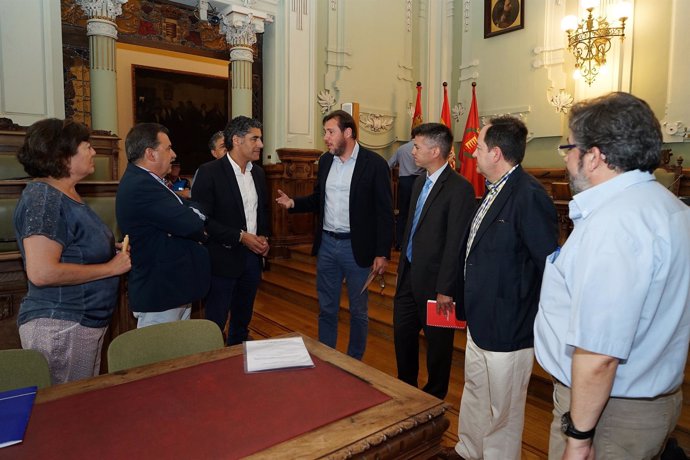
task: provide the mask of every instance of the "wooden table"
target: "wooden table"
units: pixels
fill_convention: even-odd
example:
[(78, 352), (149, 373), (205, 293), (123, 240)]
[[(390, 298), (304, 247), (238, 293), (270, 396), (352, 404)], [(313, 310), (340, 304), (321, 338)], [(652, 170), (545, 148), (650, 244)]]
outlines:
[[(431, 458), (439, 451), (441, 438), (450, 423), (444, 415), (447, 407), (444, 402), (309, 338), (303, 337), (306, 345), (311, 354), (366, 382), (391, 398), (384, 402), (278, 444), (252, 455), (247, 458), (321, 458), (336, 459), (359, 458)], [(219, 360), (242, 354), (242, 346), (236, 346), (185, 357), (49, 388), (39, 391), (36, 400), (38, 404), (131, 382), (144, 380), (170, 372)], [(22, 445), (0, 449), (0, 460), (8, 455), (14, 458), (21, 453)], [(106, 445), (101, 458), (109, 458)], [(281, 413), (273, 413), (270, 417), (280, 417)], [(113, 426), (113, 433), (123, 428)], [(108, 417), (103, 417), (103, 423), (108, 423)], [(72, 452), (72, 457), (78, 457), (78, 453)]]

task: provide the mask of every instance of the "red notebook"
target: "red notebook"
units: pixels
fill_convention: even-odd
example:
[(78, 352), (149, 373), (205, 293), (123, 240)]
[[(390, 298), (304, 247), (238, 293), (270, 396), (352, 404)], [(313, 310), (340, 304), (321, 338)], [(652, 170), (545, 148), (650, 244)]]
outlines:
[(437, 327), (460, 329), (465, 329), (466, 325), (466, 321), (457, 320), (455, 314), (455, 302), (453, 302), (453, 309), (446, 315), (437, 312), (437, 302), (434, 300), (427, 300), (427, 325)]

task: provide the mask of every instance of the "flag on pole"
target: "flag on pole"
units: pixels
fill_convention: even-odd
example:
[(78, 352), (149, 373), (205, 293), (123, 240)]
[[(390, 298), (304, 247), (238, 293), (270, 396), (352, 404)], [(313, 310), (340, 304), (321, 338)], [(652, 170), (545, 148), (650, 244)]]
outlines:
[(447, 88), (447, 82), (443, 82), (443, 93), (444, 91), (442, 108), (440, 122), (452, 130), (451, 121), (451, 116), (448, 97)]
[(423, 123), (422, 111), (421, 104), (421, 93), (422, 87), (421, 82), (417, 82), (417, 94), (415, 108), (413, 117), (412, 122), (411, 129), (413, 129), (417, 126)]
[(472, 157), (477, 147), (478, 137), (480, 129), (475, 89), (477, 84), (473, 81), (472, 86), (472, 100), (461, 145), (460, 162), (461, 160), (460, 172), (472, 185), (475, 191), (476, 196), (483, 196), (484, 192), (484, 179), (477, 171), (477, 164), (476, 159)]
[[(444, 91), (440, 122), (452, 130), (451, 121), (451, 115), (448, 97), (447, 86), (447, 82), (443, 82), (443, 93)], [(448, 159), (449, 164), (452, 169), (456, 170), (456, 164), (454, 148), (452, 145), (450, 155)]]

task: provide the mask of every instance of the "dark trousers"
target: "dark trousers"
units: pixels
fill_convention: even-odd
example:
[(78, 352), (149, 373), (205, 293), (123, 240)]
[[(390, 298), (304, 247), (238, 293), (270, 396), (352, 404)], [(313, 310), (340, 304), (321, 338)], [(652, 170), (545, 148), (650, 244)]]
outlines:
[(227, 345), (237, 345), (248, 339), (248, 328), (253, 312), (253, 305), (261, 276), (261, 257), (248, 250), (245, 259), (245, 269), (239, 277), (234, 278), (212, 275), (210, 289), (205, 302), (205, 314), (206, 318), (216, 323), (222, 331), (230, 313), (229, 330), (227, 340)]
[(419, 331), (423, 328), (427, 342), (427, 350), (426, 363), (428, 374), (428, 381), (422, 390), (442, 400), (447, 395), (452, 361), (454, 329), (426, 326), (426, 299), (421, 303), (416, 302), (413, 295), (410, 274), (410, 262), (403, 261), (400, 284), (395, 296), (393, 321), (394, 329), (394, 340), (398, 374), (399, 379), (413, 386), (417, 387), (419, 368)]
[(415, 175), (399, 177), (398, 187), (397, 204), (398, 213), (396, 221), (396, 231), (395, 233), (397, 246), (403, 246), (403, 237), (408, 218), (412, 189), (414, 182), (419, 176)]

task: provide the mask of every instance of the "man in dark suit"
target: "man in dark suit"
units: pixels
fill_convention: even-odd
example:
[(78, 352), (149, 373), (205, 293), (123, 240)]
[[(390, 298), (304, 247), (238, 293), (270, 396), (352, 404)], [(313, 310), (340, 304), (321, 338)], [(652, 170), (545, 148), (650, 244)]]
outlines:
[(557, 247), (557, 214), (553, 203), (539, 182), (523, 170), (520, 165), (525, 153), (527, 129), (523, 122), (513, 117), (505, 116), (492, 119), (480, 132), (474, 156), (477, 160), (477, 170), (487, 178), (487, 192), (472, 221), (461, 251), (459, 285), (459, 298), (462, 302), (455, 311), (467, 320), (467, 342), (465, 358), (465, 383), (460, 407), (459, 440), (455, 450), (465, 459), (493, 458), (520, 459), (526, 393), (533, 363), (533, 326), (537, 311), (541, 281), (546, 259)]
[(320, 307), (319, 320), (319, 341), (335, 349), (337, 338), (338, 313), (343, 279), (347, 282), (350, 312), (350, 335), (347, 354), (361, 360), (365, 350), (368, 330), (367, 291), (360, 292), (366, 283), (369, 273), (381, 274), (385, 272), (390, 255), (393, 233), (393, 217), (390, 173), (386, 161), (375, 153), (361, 147), (356, 140), (357, 133), (354, 119), (346, 112), (339, 110), (326, 115), (323, 120), (325, 142), (330, 152), (322, 155), (319, 161), (317, 182), (311, 195), (292, 199), (279, 190), (277, 203), (293, 212), (316, 212), (318, 217), (318, 229), (314, 239), (313, 254), (317, 256), (317, 289)]
[(427, 300), (436, 300), (438, 309), (444, 313), (454, 315), (453, 298), (456, 294), (460, 265), (459, 253), (463, 235), (474, 213), (476, 203), (473, 189), (470, 183), (455, 172), (448, 164), (447, 160), (453, 141), (452, 131), (441, 123), (427, 123), (414, 128), (412, 134), (414, 145), (412, 155), (417, 166), (425, 169), (426, 173), (418, 178), (413, 185), (409, 211), (411, 218), (406, 225), (398, 271), (398, 281), (394, 303), (394, 339), (399, 379), (416, 387), (419, 368), (419, 331), (423, 328), (427, 342), (427, 363), (428, 379), (424, 391), (442, 399), (447, 395), (452, 360), (454, 329), (428, 326), (426, 322)]
[(225, 128), (224, 137), (228, 153), (216, 160), (201, 165), (193, 186), (193, 195), (207, 214), (209, 238), (207, 246), (210, 254), (212, 271), (211, 286), (205, 304), (206, 318), (215, 322), (222, 331), (230, 313), (227, 345), (239, 344), (246, 340), (253, 311), (253, 305), (261, 275), (263, 260), (269, 250), (269, 223), (265, 175), (262, 168), (251, 163), (259, 159), (263, 145), (260, 121), (243, 116), (238, 116), (231, 120)]
[(190, 201), (176, 195), (165, 183), (163, 178), (171, 169), (171, 162), (176, 159), (166, 128), (158, 123), (141, 123), (132, 128), (126, 137), (125, 146), (129, 164), (119, 184), (116, 199), (116, 217), (121, 231), (130, 237), (132, 264), (128, 285), (129, 305), (138, 321), (138, 327), (190, 318), (191, 302), (202, 299), (208, 290), (210, 278), (210, 266), (207, 251), (201, 243), (206, 240), (205, 217)]

